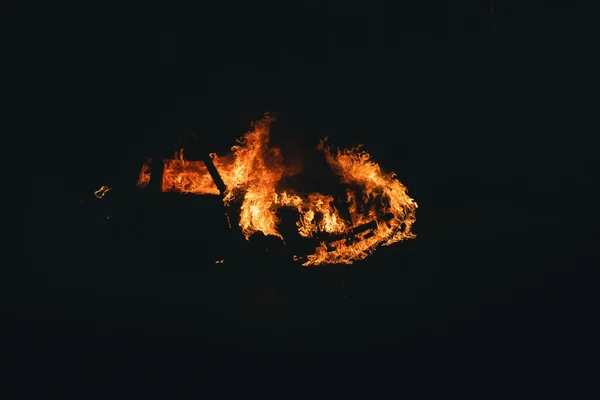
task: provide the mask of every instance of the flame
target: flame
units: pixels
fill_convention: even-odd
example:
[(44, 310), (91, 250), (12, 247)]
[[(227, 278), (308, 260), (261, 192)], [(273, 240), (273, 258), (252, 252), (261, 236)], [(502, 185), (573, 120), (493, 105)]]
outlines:
[(347, 228), (346, 222), (341, 218), (337, 209), (331, 204), (334, 200), (332, 196), (316, 193), (310, 194), (306, 200), (297, 195), (290, 195), (284, 191), (281, 196), (275, 196), (276, 204), (284, 206), (291, 206), (296, 208), (300, 215), (300, 219), (297, 223), (299, 235), (306, 237), (313, 237), (314, 233), (322, 232), (339, 234), (345, 232)]
[(112, 189), (111, 188), (103, 185), (98, 190), (94, 191), (94, 196), (99, 199), (103, 198), (106, 194), (108, 192)]
[[(265, 118), (252, 124), (253, 129), (238, 141), (239, 145), (232, 147), (234, 160), (229, 170), (225, 169), (222, 176), (227, 189), (223, 199), (226, 205), (243, 195), (241, 208), (240, 223), (243, 233), (247, 239), (256, 232), (261, 232), (266, 235), (272, 235), (283, 239), (277, 228), (279, 220), (275, 212), (277, 195), (275, 190), (278, 183), (285, 174), (282, 157), (279, 149), (268, 147), (271, 123), (275, 120), (272, 116), (266, 114)], [(215, 162), (215, 167), (220, 171), (218, 166)]]
[[(175, 153), (175, 159), (163, 159), (164, 169), (161, 186), (162, 192), (173, 192), (188, 193), (204, 195), (210, 194), (217, 195), (220, 193), (203, 161), (190, 161), (184, 159), (184, 150), (182, 149)], [(212, 153), (211, 157), (215, 166), (219, 171), (225, 182), (229, 187), (226, 171), (230, 168), (231, 161), (229, 157), (220, 158)]]
[[(297, 210), (299, 218), (296, 224), (300, 236), (307, 238), (316, 238), (321, 234), (330, 235), (331, 241), (322, 241), (310, 256), (294, 256), (294, 260), (303, 261), (304, 266), (328, 264), (349, 264), (365, 258), (381, 245), (388, 245), (415, 237), (411, 230), (416, 219), (415, 214), (418, 205), (407, 193), (407, 188), (399, 181), (394, 173), (384, 173), (380, 167), (362, 147), (333, 151), (327, 144), (327, 138), (322, 139), (317, 147), (323, 154), (334, 172), (340, 176), (341, 182), (347, 186), (346, 206), (350, 219), (344, 219), (334, 204), (334, 199), (331, 195), (319, 193), (304, 195), (286, 191), (278, 193), (276, 189), (282, 178), (295, 172), (285, 167), (280, 149), (269, 146), (270, 128), (276, 118), (267, 114), (263, 119), (253, 123), (250, 131), (240, 138), (229, 156), (221, 157), (211, 153), (211, 159), (227, 188), (222, 198), (226, 206), (233, 201), (241, 201), (239, 224), (246, 239), (259, 232), (284, 239), (278, 229), (279, 221), (276, 211), (281, 207), (291, 207)], [(162, 181), (162, 192), (170, 191), (206, 195), (216, 195), (220, 193), (203, 161), (191, 161), (184, 159), (183, 149), (176, 153), (174, 159), (163, 160), (164, 170)], [(149, 179), (149, 168), (143, 167), (138, 182), (146, 186)]]
[(353, 263), (351, 261), (365, 259), (378, 245), (388, 245), (417, 236), (411, 230), (416, 218), (415, 213), (418, 206), (414, 200), (408, 196), (407, 189), (396, 177), (395, 173), (383, 173), (379, 165), (371, 160), (370, 154), (361, 150), (361, 146), (353, 149), (338, 150), (334, 153), (326, 144), (326, 138), (319, 143), (318, 149), (323, 151), (328, 162), (336, 173), (341, 176), (342, 183), (356, 185), (361, 189), (363, 195), (360, 203), (353, 191), (347, 190), (348, 207), (352, 220), (351, 229), (372, 221), (376, 224), (376, 229), (370, 229), (355, 236), (360, 240), (348, 246), (347, 240), (334, 241), (327, 246), (324, 242), (317, 248), (315, 254), (307, 256), (307, 261), (302, 265), (314, 265), (326, 263)]
[(152, 159), (149, 158), (142, 166), (138, 180), (137, 185), (139, 187), (144, 188), (149, 184), (151, 176), (151, 169)]

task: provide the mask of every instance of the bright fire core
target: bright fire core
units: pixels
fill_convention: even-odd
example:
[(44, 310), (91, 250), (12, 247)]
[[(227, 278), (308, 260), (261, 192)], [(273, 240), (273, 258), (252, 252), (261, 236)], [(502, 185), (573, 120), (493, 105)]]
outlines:
[[(331, 234), (334, 240), (320, 243), (310, 255), (296, 258), (305, 266), (332, 264), (351, 264), (355, 261), (364, 259), (378, 247), (391, 244), (416, 237), (410, 230), (416, 219), (415, 214), (418, 205), (407, 193), (407, 189), (396, 177), (394, 173), (383, 173), (377, 163), (361, 147), (333, 151), (326, 143), (326, 138), (322, 140), (317, 147), (323, 154), (334, 172), (339, 175), (342, 183), (347, 185), (346, 202), (350, 218), (343, 218), (334, 204), (334, 198), (328, 194), (314, 193), (303, 195), (289, 191), (277, 192), (276, 187), (282, 178), (291, 174), (284, 166), (280, 148), (269, 146), (270, 127), (275, 118), (268, 115), (263, 119), (252, 124), (252, 129), (238, 140), (238, 145), (232, 147), (232, 153), (224, 158), (211, 153), (212, 161), (226, 186), (223, 200), (226, 206), (235, 200), (241, 202), (239, 224), (246, 239), (257, 232), (283, 238), (278, 229), (279, 221), (276, 210), (281, 207), (291, 207), (297, 210), (299, 218), (296, 224), (299, 235), (309, 238), (321, 233)], [(203, 161), (186, 161), (182, 149), (174, 159), (163, 160), (164, 169), (161, 187), (163, 192), (177, 192), (201, 195), (219, 195), (220, 193)], [(144, 188), (150, 180), (150, 167), (147, 162), (142, 168), (137, 185)]]

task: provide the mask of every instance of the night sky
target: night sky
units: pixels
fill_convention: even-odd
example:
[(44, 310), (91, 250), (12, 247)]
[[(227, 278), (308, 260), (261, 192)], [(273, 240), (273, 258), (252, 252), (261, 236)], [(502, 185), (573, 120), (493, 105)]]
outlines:
[[(493, 393), (523, 385), (539, 393), (559, 387), (580, 388), (593, 383), (587, 364), (595, 360), (598, 217), (594, 194), (596, 151), (590, 139), (598, 133), (596, 44), (598, 9), (584, 3), (465, 0), (449, 2), (312, 1), (289, 5), (279, 1), (241, 6), (232, 3), (185, 9), (79, 9), (72, 18), (67, 9), (36, 16), (38, 34), (23, 34), (24, 48), (35, 55), (39, 71), (33, 77), (42, 111), (30, 117), (43, 127), (32, 136), (23, 136), (31, 183), (23, 220), (21, 264), (13, 267), (0, 303), (2, 364), (8, 399), (140, 397), (159, 393), (161, 398), (210, 396), (213, 387), (248, 395), (250, 389), (275, 390), (282, 398), (314, 384), (330, 386), (343, 393), (359, 385), (371, 396), (374, 387), (400, 395), (408, 384), (446, 394), (449, 384)], [(385, 171), (395, 172), (419, 205), (414, 240), (379, 249), (364, 261), (350, 265), (304, 268), (288, 261), (289, 251), (276, 240), (257, 237), (246, 244), (227, 229), (220, 199), (136, 190), (135, 182), (146, 157), (167, 157), (183, 145), (195, 154), (224, 153), (267, 111), (278, 115), (271, 137), (288, 158), (310, 161), (321, 136), (342, 147), (362, 144)], [(92, 192), (105, 184), (114, 189), (98, 200)], [(316, 168), (311, 179), (324, 183), (326, 173)], [(220, 257), (233, 262), (214, 265)]]

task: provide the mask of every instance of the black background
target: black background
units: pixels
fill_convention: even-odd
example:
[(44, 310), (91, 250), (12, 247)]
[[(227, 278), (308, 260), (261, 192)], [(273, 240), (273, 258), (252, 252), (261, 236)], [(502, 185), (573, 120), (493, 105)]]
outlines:
[[(421, 2), (336, 2), (304, 1), (292, 6), (284, 3), (206, 6), (183, 9), (116, 9), (90, 8), (38, 11), (23, 35), (23, 51), (34, 54), (35, 101), (42, 107), (29, 117), (42, 125), (38, 135), (23, 135), (23, 146), (32, 143), (30, 155), (40, 162), (26, 175), (31, 196), (23, 216), (23, 251), (3, 293), (2, 314), (5, 378), (10, 398), (115, 397), (159, 393), (161, 397), (194, 396), (215, 387), (221, 390), (276, 389), (283, 396), (316, 383), (344, 391), (359, 386), (402, 391), (406, 383), (417, 383), (422, 389), (446, 390), (448, 384), (494, 391), (523, 384), (540, 391), (556, 385), (571, 388), (592, 383), (588, 363), (594, 362), (598, 230), (593, 197), (597, 94), (594, 59), (597, 9), (579, 1), (568, 6), (557, 2), (495, 2), (493, 19), (486, 1)], [(361, 142), (386, 171), (395, 171), (419, 205), (414, 240), (378, 250), (366, 260), (350, 266), (303, 268), (283, 260), (281, 244), (258, 238), (244, 244), (228, 236), (219, 199), (140, 192), (134, 188), (141, 163), (147, 156), (168, 155), (195, 135), (197, 151), (225, 152), (265, 111), (278, 113), (272, 136), (288, 158), (309, 158), (320, 137), (329, 136), (332, 145), (353, 146)], [(91, 193), (103, 184), (114, 188), (103, 200), (96, 200)]]

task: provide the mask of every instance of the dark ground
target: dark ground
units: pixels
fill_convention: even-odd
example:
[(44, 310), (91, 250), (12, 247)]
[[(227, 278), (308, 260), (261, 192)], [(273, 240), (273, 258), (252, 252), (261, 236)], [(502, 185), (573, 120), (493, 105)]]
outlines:
[[(319, 383), (345, 393), (359, 386), (372, 396), (374, 388), (403, 393), (407, 385), (443, 393), (455, 387), (491, 393), (525, 387), (535, 394), (592, 387), (597, 335), (598, 219), (593, 196), (595, 150), (589, 139), (597, 132), (597, 80), (592, 80), (596, 10), (581, 3), (567, 8), (546, 1), (524, 6), (497, 1), (494, 33), (484, 1), (391, 8), (378, 2), (366, 9), (358, 3), (328, 4), (312, 1), (290, 11), (274, 3), (265, 11), (256, 5), (247, 9), (164, 12), (155, 20), (144, 12), (82, 12), (81, 19), (55, 24), (36, 42), (45, 63), (39, 78), (47, 128), (33, 153), (40, 162), (24, 217), (23, 261), (2, 291), (2, 363), (8, 398), (53, 398), (190, 397), (203, 393), (276, 389), (281, 397)], [(264, 247), (281, 250), (277, 244), (230, 242), (218, 199), (139, 192), (134, 187), (141, 163), (146, 156), (172, 152), (188, 131), (211, 151), (226, 151), (248, 128), (249, 122), (268, 111), (280, 114), (272, 138), (292, 157), (301, 157), (324, 135), (340, 146), (362, 143), (384, 169), (395, 171), (419, 205), (415, 240), (382, 249), (356, 265), (305, 269), (260, 253)], [(104, 200), (94, 199), (92, 191), (105, 184), (115, 188)], [(214, 264), (223, 255), (230, 263)]]

